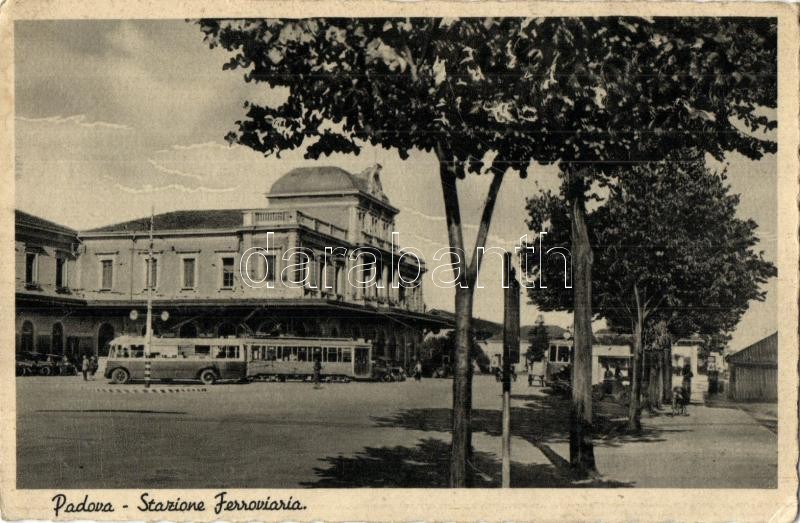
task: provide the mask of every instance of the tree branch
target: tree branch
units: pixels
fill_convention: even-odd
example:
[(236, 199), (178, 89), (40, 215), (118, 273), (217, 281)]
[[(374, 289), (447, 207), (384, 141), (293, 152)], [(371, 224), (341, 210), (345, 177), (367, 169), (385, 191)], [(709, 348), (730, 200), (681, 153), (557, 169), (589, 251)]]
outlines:
[(457, 178), (454, 164), (452, 160), (452, 154), (441, 143), (437, 143), (435, 151), (439, 162), (439, 171), (446, 216), (448, 238), (451, 249), (450, 256), (454, 272), (458, 267), (458, 280), (460, 284), (464, 282), (466, 277), (466, 263), (460, 212), (460, 208), (456, 183)]
[(474, 247), (474, 252), (470, 261), (468, 272), (468, 281), (471, 283), (475, 281), (481, 261), (478, 255), (478, 249), (484, 247), (486, 242), (496, 201), (504, 176), (504, 171), (495, 170), (484, 205)]

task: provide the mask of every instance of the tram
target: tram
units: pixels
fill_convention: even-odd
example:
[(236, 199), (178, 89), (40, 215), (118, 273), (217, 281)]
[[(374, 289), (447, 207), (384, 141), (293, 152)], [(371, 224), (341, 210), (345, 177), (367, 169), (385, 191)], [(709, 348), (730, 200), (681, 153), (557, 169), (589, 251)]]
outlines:
[(150, 360), (151, 380), (160, 381), (185, 380), (198, 380), (208, 385), (223, 380), (239, 381), (261, 379), (280, 380), (310, 378), (314, 373), (314, 363), (319, 359), (321, 366), (320, 374), (323, 379), (331, 381), (367, 380), (372, 378), (371, 345), (363, 340), (352, 340), (344, 338), (298, 338), (286, 337), (264, 338), (153, 338), (148, 357), (145, 356), (146, 338), (139, 336), (121, 336), (111, 341), (108, 358), (100, 358), (101, 371), (105, 378), (119, 384), (144, 379), (145, 360)]
[(249, 358), (247, 372), (247, 377), (251, 379), (266, 379), (284, 381), (288, 379), (304, 379), (313, 376), (315, 361), (319, 360), (321, 364), (320, 374), (323, 379), (333, 381), (366, 380), (372, 379), (372, 345), (364, 340), (352, 340), (344, 338), (299, 338), (279, 337), (281, 338), (249, 339), (242, 340), (247, 345)]

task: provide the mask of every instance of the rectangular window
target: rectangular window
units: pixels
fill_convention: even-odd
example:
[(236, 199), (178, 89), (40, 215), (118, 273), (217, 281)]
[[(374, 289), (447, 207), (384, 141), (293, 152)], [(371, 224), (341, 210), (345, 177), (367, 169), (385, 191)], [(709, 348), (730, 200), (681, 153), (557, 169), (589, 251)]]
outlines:
[(101, 260), (101, 290), (111, 290), (113, 283), (113, 260)]
[(267, 350), (267, 354), (266, 357), (267, 361), (275, 361), (277, 358), (277, 350), (275, 346), (268, 346)]
[(330, 347), (326, 348), (327, 357), (326, 361), (331, 363), (338, 362), (338, 358), (337, 356), (338, 352), (336, 347)]
[(569, 362), (570, 360), (569, 347), (561, 346), (558, 349), (558, 361), (561, 362)]
[(222, 288), (227, 289), (232, 289), (234, 286), (234, 257), (226, 257), (222, 259)]
[(335, 279), (333, 283), (334, 287), (333, 291), (337, 294), (343, 294), (343, 289), (345, 288), (344, 281), (344, 266), (337, 263), (335, 271)]
[(352, 362), (352, 357), (351, 350), (347, 348), (343, 349), (342, 350), (342, 358), (341, 362), (348, 363)]
[(555, 346), (551, 346), (550, 348), (549, 346), (549, 361), (554, 362), (558, 361), (557, 360), (556, 354), (557, 350)]
[(298, 361), (299, 361), (303, 362), (308, 361), (308, 349), (305, 347), (299, 347), (298, 350)]
[(306, 284), (309, 267), (309, 259), (308, 255), (302, 254), (296, 254), (295, 257), (295, 280), (291, 283), (298, 284)]
[(195, 355), (199, 357), (209, 357), (210, 355), (210, 346), (206, 345), (197, 345), (194, 349)]
[(32, 284), (36, 283), (38, 278), (38, 257), (36, 253), (26, 253), (25, 276), (25, 283)]
[(193, 258), (184, 258), (182, 261), (182, 289), (195, 289), (195, 278), (196, 260)]
[(149, 284), (152, 289), (156, 288), (158, 284), (158, 261), (156, 258), (150, 259), (152, 260), (145, 259), (145, 290)]
[(67, 275), (67, 262), (66, 258), (60, 257), (56, 257), (56, 288), (65, 288), (68, 286)]

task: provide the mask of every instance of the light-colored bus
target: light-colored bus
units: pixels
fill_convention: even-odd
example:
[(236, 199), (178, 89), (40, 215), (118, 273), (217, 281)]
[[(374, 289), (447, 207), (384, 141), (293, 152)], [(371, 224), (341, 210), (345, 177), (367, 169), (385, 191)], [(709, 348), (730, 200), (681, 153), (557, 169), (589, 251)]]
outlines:
[[(151, 370), (151, 379), (163, 381), (178, 380), (199, 380), (205, 384), (212, 384), (219, 380), (245, 380), (247, 375), (246, 346), (241, 339), (227, 338), (153, 338), (149, 358)], [(121, 336), (111, 341), (108, 355), (104, 362), (103, 376), (115, 383), (122, 384), (134, 380), (144, 380), (146, 338), (139, 336)]]
[(336, 381), (363, 380), (372, 379), (371, 344), (363, 340), (352, 340), (344, 338), (298, 338), (280, 337), (263, 339), (251, 338), (244, 340), (248, 347), (248, 363), (247, 376), (252, 379), (271, 379), (283, 381), (290, 379), (305, 379), (313, 376), (315, 360), (320, 359), (320, 374), (323, 379)]

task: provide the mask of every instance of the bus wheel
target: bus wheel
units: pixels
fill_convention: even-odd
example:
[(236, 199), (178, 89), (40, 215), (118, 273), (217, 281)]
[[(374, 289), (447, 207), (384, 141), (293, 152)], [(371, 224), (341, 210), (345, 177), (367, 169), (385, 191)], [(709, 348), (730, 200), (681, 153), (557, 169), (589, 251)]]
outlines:
[(202, 383), (206, 385), (213, 385), (217, 378), (216, 374), (213, 370), (209, 369), (205, 369), (200, 373), (199, 378)]
[(126, 384), (129, 380), (130, 376), (127, 370), (119, 368), (114, 370), (112, 374), (112, 382), (116, 384)]
[(44, 366), (40, 368), (39, 372), (41, 376), (49, 376), (51, 375), (51, 371), (50, 367)]

